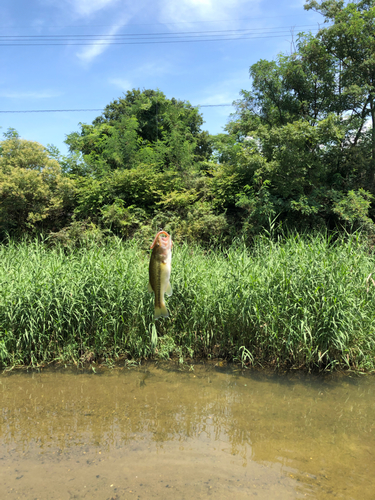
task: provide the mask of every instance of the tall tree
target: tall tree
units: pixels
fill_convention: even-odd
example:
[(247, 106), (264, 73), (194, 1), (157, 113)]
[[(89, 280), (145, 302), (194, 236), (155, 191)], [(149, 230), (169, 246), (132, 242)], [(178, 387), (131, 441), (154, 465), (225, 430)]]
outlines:
[[(237, 103), (237, 112), (227, 129), (242, 147), (235, 155), (226, 155), (227, 160), (235, 165), (238, 173), (247, 164), (247, 180), (250, 173), (253, 179), (245, 185), (243, 192), (237, 193), (243, 207), (255, 207), (258, 194), (266, 189), (269, 193), (274, 213), (283, 213), (290, 221), (291, 215), (295, 223), (301, 223), (301, 219), (326, 221), (338, 219), (353, 222), (357, 220), (368, 224), (367, 214), (372, 197), (370, 193), (375, 194), (375, 130), (374, 126), (375, 70), (375, 0), (365, 0), (345, 5), (342, 1), (330, 0), (320, 2), (309, 0), (304, 7), (323, 13), (326, 23), (316, 36), (302, 33), (298, 36), (295, 53), (280, 56), (274, 61), (261, 60), (250, 67), (251, 89), (241, 91), (241, 98)], [(350, 212), (349, 207), (355, 198), (358, 210)]]
[(140, 163), (148, 163), (156, 165), (162, 169), (176, 169), (184, 170), (191, 164), (195, 162), (208, 159), (211, 153), (210, 141), (208, 133), (201, 130), (203, 119), (198, 109), (186, 102), (174, 99), (167, 99), (161, 91), (133, 89), (120, 98), (107, 105), (102, 115), (96, 118), (91, 125), (82, 124), (80, 133), (69, 134), (66, 141), (70, 148), (71, 152), (81, 152), (88, 164), (92, 166), (92, 171), (99, 175), (110, 170), (132, 168)]
[(354, 3), (349, 3), (345, 6), (343, 0), (327, 0), (319, 3), (315, 0), (308, 0), (305, 5), (306, 10), (314, 10), (321, 13), (325, 18), (325, 23), (329, 25), (321, 29), (317, 36), (329, 54), (336, 59), (338, 92), (340, 98), (341, 110), (345, 115), (353, 136), (352, 145), (356, 147), (369, 119), (371, 123), (371, 150), (373, 175), (375, 171), (375, 4), (374, 0), (362, 0)]

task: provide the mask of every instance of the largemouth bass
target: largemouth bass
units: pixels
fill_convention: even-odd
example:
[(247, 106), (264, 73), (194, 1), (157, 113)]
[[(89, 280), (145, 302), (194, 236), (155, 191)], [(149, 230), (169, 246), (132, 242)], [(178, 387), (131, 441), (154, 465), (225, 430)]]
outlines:
[(172, 289), (170, 284), (171, 262), (171, 251), (173, 243), (172, 244), (171, 236), (165, 231), (159, 231), (156, 236), (151, 246), (152, 252), (149, 267), (149, 278), (148, 291), (155, 293), (155, 306), (154, 319), (157, 319), (161, 317), (169, 317), (169, 314), (164, 302), (164, 294), (172, 295)]

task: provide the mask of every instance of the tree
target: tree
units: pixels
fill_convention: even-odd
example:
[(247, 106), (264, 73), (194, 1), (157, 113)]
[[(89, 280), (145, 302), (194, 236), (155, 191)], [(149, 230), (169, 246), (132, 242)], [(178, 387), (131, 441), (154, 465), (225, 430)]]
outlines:
[[(322, 28), (316, 37), (324, 46), (328, 54), (336, 60), (337, 72), (338, 93), (341, 105), (341, 111), (345, 115), (351, 135), (351, 148), (355, 147), (360, 139), (366, 126), (366, 122), (370, 119), (371, 123), (371, 139), (372, 175), (375, 175), (375, 4), (374, 0), (362, 0), (355, 3), (349, 3), (344, 8), (344, 2), (336, 0), (325, 0), (320, 3), (315, 0), (308, 0), (305, 5), (306, 10), (312, 9), (322, 14), (329, 26)], [(373, 189), (375, 185), (375, 178), (373, 178)]]
[(91, 168), (91, 173), (97, 176), (101, 176), (110, 170), (134, 168), (141, 163), (157, 165), (161, 169), (180, 169), (185, 170), (195, 163), (209, 158), (211, 153), (210, 142), (208, 133), (201, 130), (203, 120), (198, 110), (186, 102), (173, 99), (167, 99), (161, 91), (133, 89), (120, 98), (107, 105), (102, 115), (96, 118), (91, 125), (81, 124), (81, 132), (68, 135), (66, 142), (69, 146), (71, 152), (81, 152), (86, 162)]
[(20, 234), (24, 231), (40, 229), (53, 227), (66, 219), (68, 211), (72, 210), (75, 191), (74, 181), (62, 175), (61, 168), (57, 161), (51, 157), (46, 149), (38, 143), (21, 139), (13, 129), (4, 134), (5, 140), (0, 142), (0, 232), (3, 236), (6, 232)]
[[(274, 206), (268, 211), (283, 214), (279, 220), (287, 220), (293, 224), (315, 224), (338, 222), (365, 223), (368, 228), (368, 213), (375, 187), (374, 143), (375, 136), (373, 119), (374, 97), (375, 37), (374, 1), (363, 1), (344, 6), (342, 1), (328, 0), (321, 3), (312, 0), (307, 2), (306, 9), (313, 8), (323, 14), (330, 25), (321, 29), (316, 36), (301, 33), (298, 37), (295, 52), (288, 55), (280, 54), (275, 61), (261, 60), (250, 67), (251, 89), (242, 91), (233, 121), (228, 124), (227, 130), (241, 148), (227, 158), (238, 172), (243, 172), (246, 164), (248, 175), (243, 190), (237, 193), (237, 207), (252, 207), (260, 192), (269, 194), (267, 203)], [(358, 201), (356, 210), (350, 211), (348, 207), (354, 199)], [(367, 131), (369, 118), (372, 124)]]
[(328, 54), (321, 42), (309, 34), (300, 34), (296, 44), (297, 48), (296, 52), (290, 55), (280, 54), (275, 61), (260, 60), (250, 67), (249, 74), (252, 81), (252, 90), (241, 90), (241, 99), (236, 102), (237, 112), (234, 117), (237, 120), (229, 124), (228, 130), (243, 138), (263, 125), (269, 128), (282, 126), (302, 119), (313, 126), (321, 119), (325, 119), (329, 113), (337, 113), (338, 107), (335, 84), (336, 72), (336, 62), (332, 56)]

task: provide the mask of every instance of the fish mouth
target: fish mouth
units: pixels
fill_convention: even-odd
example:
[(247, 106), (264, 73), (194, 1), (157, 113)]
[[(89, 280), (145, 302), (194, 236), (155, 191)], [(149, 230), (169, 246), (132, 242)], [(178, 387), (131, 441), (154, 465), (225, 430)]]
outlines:
[(150, 248), (151, 249), (153, 249), (157, 242), (163, 246), (166, 246), (169, 242), (171, 238), (171, 237), (166, 231), (162, 230), (157, 233)]

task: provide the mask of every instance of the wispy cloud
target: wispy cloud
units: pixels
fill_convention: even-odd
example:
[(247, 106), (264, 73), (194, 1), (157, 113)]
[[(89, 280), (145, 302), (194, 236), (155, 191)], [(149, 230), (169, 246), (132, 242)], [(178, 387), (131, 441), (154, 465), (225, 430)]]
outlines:
[(164, 0), (161, 4), (160, 16), (167, 21), (172, 23), (187, 22), (226, 20), (228, 17), (234, 19), (244, 17), (244, 8), (248, 9), (252, 3), (254, 8), (260, 3), (260, 0), (254, 0), (250, 3), (249, 0), (181, 0), (177, 3), (176, 0)]
[(132, 72), (135, 76), (143, 78), (143, 77), (151, 75), (154, 77), (164, 75), (170, 73), (176, 74), (176, 69), (175, 65), (172, 65), (163, 59), (162, 60), (158, 60), (151, 62), (146, 63), (139, 66), (133, 69)]
[(214, 93), (210, 93), (210, 95), (199, 99), (199, 104), (202, 105), (215, 105), (230, 104), (238, 97), (238, 93), (239, 92), (235, 93), (232, 91), (225, 90), (221, 91), (218, 91)]
[[(119, 4), (123, 8), (122, 0), (66, 0), (71, 9), (72, 14), (81, 18), (91, 18), (97, 14), (102, 16), (106, 10), (109, 15), (116, 13), (116, 24), (111, 23), (112, 27), (104, 34), (108, 36), (115, 35), (128, 20), (130, 16), (128, 15), (119, 15), (122, 9), (117, 9)], [(97, 45), (90, 45), (77, 52), (76, 55), (83, 63), (89, 63), (105, 51), (108, 47), (107, 40), (105, 36), (103, 39), (96, 40)], [(106, 20), (105, 22), (101, 21), (104, 24), (111, 24)]]
[[(96, 40), (97, 45), (92, 45), (88, 46), (76, 53), (77, 57), (83, 62), (88, 63), (101, 54), (108, 48), (108, 39), (104, 38)], [(105, 34), (110, 36), (114, 35), (121, 29), (121, 25), (115, 25)]]
[[(154, 81), (156, 77), (162, 77), (169, 74), (173, 74), (175, 77), (178, 71), (174, 65), (167, 62), (164, 60), (158, 60), (140, 65), (135, 67), (131, 67), (127, 73), (118, 75), (108, 78), (108, 83), (124, 91), (129, 90), (135, 87), (142, 87), (147, 84), (150, 78)], [(127, 78), (127, 74), (131, 74), (131, 81)]]
[[(147, 0), (114, 0), (66, 0), (72, 7), (75, 13), (81, 16), (91, 16), (101, 12), (96, 16), (110, 16), (112, 20), (112, 26), (104, 35), (117, 35), (129, 22), (142, 19), (142, 23), (144, 19), (150, 20), (149, 22), (165, 24), (164, 30), (168, 25), (171, 31), (183, 31), (192, 27), (196, 28), (198, 23), (208, 23), (219, 20), (234, 19), (232, 26), (235, 27), (236, 23), (235, 19), (239, 20), (243, 15), (251, 7), (253, 15), (262, 0), (156, 0), (152, 3)], [(104, 38), (95, 42), (99, 44), (88, 46), (76, 53), (77, 57), (84, 63), (89, 63), (108, 49), (109, 45), (105, 43), (108, 39)], [(212, 29), (219, 25), (211, 23)], [(149, 31), (155, 29), (150, 27)]]
[[(100, 23), (107, 24), (111, 24), (111, 27), (104, 33), (105, 37), (95, 40), (96, 45), (89, 45), (75, 54), (83, 63), (89, 63), (110, 47), (109, 41), (111, 36), (115, 35), (125, 27), (129, 21), (141, 8), (143, 0), (136, 2), (129, 0), (122, 1), (118, 7), (119, 0), (79, 0), (79, 3), (74, 0), (67, 0), (75, 6), (76, 12), (82, 16), (94, 14), (105, 9), (107, 10), (106, 15), (112, 18), (112, 23), (100, 21)], [(100, 16), (105, 15), (101, 11)], [(116, 21), (113, 21), (114, 16)]]
[(76, 13), (81, 16), (85, 16), (93, 14), (103, 9), (113, 6), (121, 0), (68, 0), (68, 2)]
[(119, 88), (124, 91), (132, 89), (132, 85), (130, 81), (126, 79), (122, 78), (111, 78), (107, 81), (111, 84)]
[(61, 96), (62, 94), (58, 92), (48, 91), (25, 91), (27, 92), (21, 91), (0, 91), (0, 96), (11, 99), (47, 99)]
[(243, 88), (248, 88), (250, 84), (248, 73), (246, 70), (238, 73), (231, 78), (218, 81), (217, 83), (208, 86), (198, 95), (200, 96), (199, 103), (202, 104), (230, 104), (235, 100), (239, 98), (239, 91)]

